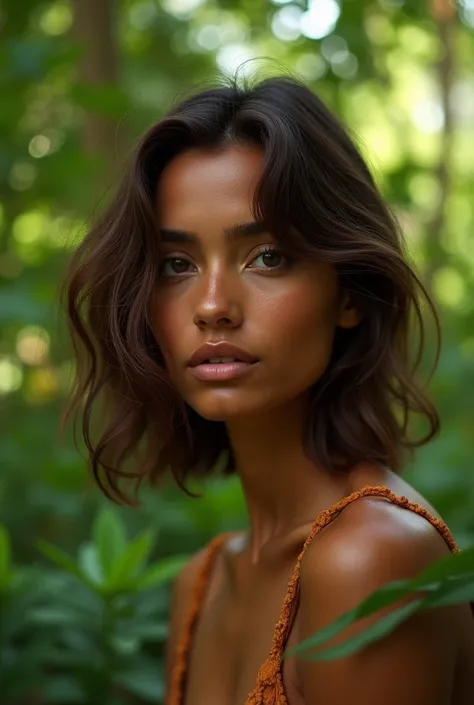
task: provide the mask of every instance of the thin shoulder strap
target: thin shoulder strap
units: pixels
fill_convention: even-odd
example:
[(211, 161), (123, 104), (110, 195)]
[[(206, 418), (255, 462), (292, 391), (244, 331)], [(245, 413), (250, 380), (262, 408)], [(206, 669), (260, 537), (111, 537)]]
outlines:
[(184, 688), (188, 665), (190, 649), (196, 625), (206, 594), (216, 557), (228, 537), (233, 535), (229, 532), (216, 536), (207, 546), (196, 576), (190, 598), (186, 616), (173, 658), (173, 663), (171, 675), (169, 692), (166, 701), (167, 705), (181, 705), (184, 694)]
[(267, 664), (267, 672), (278, 668), (283, 650), (290, 631), (295, 614), (295, 609), (299, 585), (301, 562), (311, 542), (318, 533), (333, 521), (336, 516), (350, 504), (365, 496), (383, 496), (391, 502), (416, 513), (428, 520), (439, 532), (453, 553), (460, 552), (450, 531), (444, 522), (434, 516), (427, 510), (419, 504), (409, 501), (407, 497), (397, 495), (385, 486), (366, 486), (360, 490), (348, 496), (321, 513), (314, 522), (311, 530), (299, 555), (291, 578), (289, 582), (287, 592), (283, 604), (280, 618), (275, 627), (270, 655)]

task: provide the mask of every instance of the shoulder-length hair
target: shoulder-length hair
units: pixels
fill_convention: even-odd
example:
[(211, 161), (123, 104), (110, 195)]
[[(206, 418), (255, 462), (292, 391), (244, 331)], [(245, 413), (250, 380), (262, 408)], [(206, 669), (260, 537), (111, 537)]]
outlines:
[[(307, 87), (290, 77), (272, 77), (251, 86), (238, 86), (236, 81), (199, 92), (178, 105), (146, 132), (135, 150), (131, 165), (115, 198), (75, 252), (64, 289), (68, 318), (76, 359), (75, 385), (64, 417), (79, 417), (92, 471), (101, 489), (113, 500), (136, 504), (122, 488), (121, 476), (135, 485), (135, 499), (142, 480), (154, 482), (171, 472), (182, 489), (188, 492), (185, 481), (190, 474), (209, 474), (222, 454), (227, 451), (226, 472), (235, 471), (224, 422), (204, 420), (182, 400), (168, 377), (161, 352), (152, 333), (148, 307), (154, 293), (160, 261), (159, 218), (153, 201), (162, 170), (177, 154), (194, 147), (220, 148), (234, 141), (258, 144), (264, 152), (264, 165), (253, 203), (255, 217), (264, 221), (284, 251), (296, 257), (309, 257), (334, 264), (338, 272), (341, 287), (350, 292), (363, 315), (359, 326), (350, 330), (338, 330), (329, 367), (311, 390), (311, 403), (302, 438), (307, 455), (330, 472), (344, 472), (360, 461), (375, 462), (399, 471), (405, 453), (430, 440), (440, 427), (436, 410), (416, 382), (425, 342), (421, 300), (426, 300), (436, 323), (437, 362), (439, 350), (439, 324), (434, 307), (422, 283), (404, 256), (401, 235), (395, 219), (382, 199), (363, 158), (338, 120)], [(425, 435), (415, 440), (409, 423), (412, 411), (422, 415), (428, 423)]]

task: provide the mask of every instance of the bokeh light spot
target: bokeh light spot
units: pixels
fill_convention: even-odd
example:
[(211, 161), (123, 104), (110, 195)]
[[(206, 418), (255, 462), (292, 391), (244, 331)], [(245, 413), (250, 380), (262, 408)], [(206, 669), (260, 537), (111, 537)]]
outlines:
[(303, 80), (308, 81), (316, 81), (322, 78), (326, 74), (328, 66), (326, 62), (320, 54), (314, 53), (307, 53), (300, 56), (297, 61), (295, 68)]
[(155, 3), (148, 0), (147, 2), (143, 2), (133, 5), (130, 9), (130, 23), (135, 29), (142, 30), (147, 29), (152, 23), (157, 16), (157, 8)]
[(435, 272), (433, 279), (433, 289), (438, 300), (447, 307), (456, 309), (463, 301), (466, 295), (466, 285), (464, 280), (458, 271), (452, 267), (447, 266), (442, 268)]
[(39, 134), (32, 138), (29, 144), (28, 150), (31, 156), (35, 158), (39, 158), (43, 157), (49, 153), (51, 148), (51, 141), (46, 135)]
[(57, 36), (65, 33), (71, 28), (73, 19), (73, 13), (70, 3), (63, 0), (50, 4), (42, 13), (39, 19), (39, 26), (44, 33), (53, 36)]
[(9, 174), (8, 181), (12, 189), (16, 191), (24, 191), (29, 189), (34, 183), (37, 177), (37, 170), (35, 166), (29, 162), (21, 161), (14, 164)]
[(178, 17), (184, 17), (188, 16), (202, 5), (204, 4), (205, 0), (162, 0), (162, 7), (167, 13)]
[(340, 14), (340, 8), (338, 3), (334, 0), (311, 0), (308, 10), (301, 15), (301, 30), (304, 35), (311, 39), (320, 39), (330, 34), (334, 29)]
[(40, 365), (44, 363), (47, 358), (49, 353), (50, 341), (49, 335), (45, 329), (37, 326), (26, 326), (17, 334), (16, 351), (18, 356), (23, 363), (30, 365)]
[(300, 8), (293, 6), (288, 6), (275, 13), (271, 25), (273, 33), (277, 38), (283, 41), (293, 41), (297, 39), (301, 36), (301, 19), (303, 12)]
[(23, 373), (19, 364), (7, 357), (2, 357), (0, 360), (0, 394), (8, 394), (17, 390), (21, 387), (23, 378)]

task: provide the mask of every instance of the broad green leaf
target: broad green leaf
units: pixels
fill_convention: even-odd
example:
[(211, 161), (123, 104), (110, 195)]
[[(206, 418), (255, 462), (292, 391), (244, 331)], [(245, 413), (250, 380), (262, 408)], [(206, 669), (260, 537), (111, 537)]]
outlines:
[(307, 653), (303, 656), (303, 660), (316, 661), (326, 661), (343, 658), (356, 652), (368, 645), (388, 635), (400, 624), (420, 609), (425, 598), (420, 598), (396, 609), (357, 635), (347, 640), (342, 644), (320, 652), (314, 653)]
[(146, 589), (152, 587), (157, 587), (166, 583), (173, 579), (184, 566), (189, 559), (189, 556), (176, 556), (164, 559), (153, 564), (141, 575), (136, 584), (138, 589)]
[(434, 608), (470, 602), (474, 602), (474, 572), (466, 575), (448, 579), (441, 585), (439, 589), (428, 597), (425, 604), (424, 609), (434, 609)]
[(439, 607), (470, 602), (474, 600), (474, 572), (462, 576), (458, 574), (453, 577), (446, 578), (444, 582), (440, 583), (435, 591), (396, 610), (385, 616), (359, 634), (340, 645), (314, 654), (306, 651), (302, 657), (305, 660), (330, 660), (347, 656), (388, 635), (400, 624), (407, 619), (418, 610), (433, 609)]
[(50, 543), (40, 539), (37, 543), (38, 549), (58, 567), (77, 577), (82, 581), (90, 585), (90, 582), (82, 572), (79, 566), (75, 563), (73, 559), (60, 549)]
[(447, 554), (447, 555), (426, 568), (422, 573), (411, 581), (413, 588), (431, 582), (436, 582), (457, 575), (461, 575), (474, 572), (474, 546), (466, 549), (458, 553)]
[(5, 528), (0, 525), (0, 580), (8, 575), (10, 571), (11, 559), (11, 549), (9, 536)]
[(318, 631), (310, 637), (296, 645), (286, 650), (283, 655), (283, 659), (299, 654), (306, 653), (309, 649), (317, 647), (329, 640), (344, 630), (353, 622), (357, 619), (357, 608), (356, 608), (342, 615), (336, 620), (323, 629)]
[(349, 612), (343, 615), (331, 624), (308, 639), (285, 652), (284, 657), (306, 652), (305, 650), (319, 646), (344, 630), (356, 620), (369, 616), (386, 607), (416, 592), (425, 591), (436, 594), (448, 576), (459, 576), (472, 573), (474, 560), (474, 549), (470, 548), (460, 553), (448, 555), (430, 566), (418, 576), (412, 579), (391, 582), (373, 593), (355, 608)]
[(102, 568), (100, 564), (98, 555), (95, 544), (89, 543), (84, 543), (79, 547), (78, 556), (78, 563), (84, 574), (94, 586), (101, 586), (104, 581), (104, 576)]
[[(351, 624), (357, 620), (369, 616), (394, 603), (411, 593), (412, 591), (409, 587), (411, 581), (407, 580), (402, 580), (389, 583), (370, 595), (354, 609), (342, 615), (336, 620), (312, 636), (295, 646), (285, 652), (284, 657), (292, 656), (299, 653), (305, 652), (307, 649), (319, 646), (343, 631)], [(429, 584), (425, 589), (435, 590), (436, 585)]]
[(138, 535), (136, 538), (129, 543), (126, 549), (116, 560), (110, 570), (107, 585), (110, 588), (119, 587), (132, 581), (139, 573), (147, 559), (152, 549), (155, 538), (155, 533), (151, 530), (147, 530)]
[(109, 577), (112, 567), (119, 557), (123, 554), (127, 547), (127, 540), (124, 526), (117, 512), (110, 507), (104, 507), (98, 514), (94, 523), (93, 532), (94, 541), (99, 557), (102, 568), (105, 576)]

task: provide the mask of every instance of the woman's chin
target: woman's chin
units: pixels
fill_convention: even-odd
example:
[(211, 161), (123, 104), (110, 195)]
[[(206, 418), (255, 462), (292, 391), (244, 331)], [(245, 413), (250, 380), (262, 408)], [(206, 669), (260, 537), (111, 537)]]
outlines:
[(261, 411), (261, 407), (254, 404), (248, 404), (239, 403), (237, 399), (224, 399), (219, 399), (208, 400), (206, 404), (201, 402), (197, 403), (188, 401), (188, 403), (194, 410), (198, 414), (203, 418), (210, 421), (216, 421), (225, 422), (241, 418), (258, 415)]
[(195, 408), (196, 413), (206, 420), (220, 422), (227, 422), (243, 416), (247, 416), (247, 414), (240, 413), (236, 410), (210, 409)]

